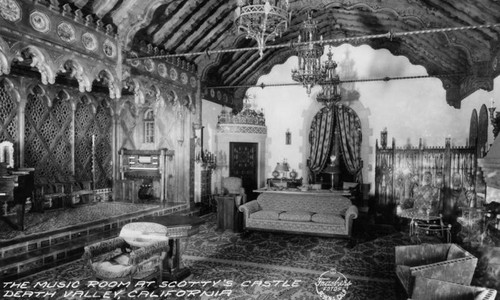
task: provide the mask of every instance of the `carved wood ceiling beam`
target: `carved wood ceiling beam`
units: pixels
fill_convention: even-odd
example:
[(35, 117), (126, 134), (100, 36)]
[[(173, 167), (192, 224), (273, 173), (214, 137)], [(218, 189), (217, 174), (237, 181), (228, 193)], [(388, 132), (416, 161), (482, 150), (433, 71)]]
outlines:
[[(178, 48), (184, 46), (186, 38), (196, 35), (196, 30), (207, 26), (211, 27), (216, 24), (209, 22), (205, 22), (212, 16), (214, 16), (213, 11), (218, 7), (224, 6), (224, 3), (219, 1), (208, 1), (201, 5), (200, 5), (198, 10), (192, 12), (189, 16), (185, 18), (185, 22), (178, 26), (183, 27), (176, 30), (172, 30), (173, 35), (171, 34), (165, 39), (163, 44), (166, 49), (171, 50), (175, 50), (175, 52), (181, 52)], [(215, 16), (219, 16), (219, 14), (215, 14)], [(190, 34), (186, 34), (187, 31)]]
[[(195, 47), (200, 48), (201, 47), (197, 47), (202, 37), (213, 34), (214, 33), (210, 33), (215, 25), (223, 22), (227, 24), (228, 22), (227, 17), (234, 12), (226, 5), (220, 5), (215, 12), (211, 12), (205, 15), (203, 19), (198, 23), (203, 24), (207, 24), (204, 26), (200, 26), (193, 32), (189, 36), (182, 45), (178, 47), (178, 52), (188, 52)], [(211, 20), (212, 16), (219, 16), (215, 20)], [(225, 34), (229, 34), (228, 30), (224, 30)]]
[(198, 6), (204, 1), (200, 0), (189, 0), (187, 1), (183, 1), (180, 5), (180, 9), (177, 10), (175, 14), (171, 15), (167, 22), (165, 22), (161, 28), (153, 34), (152, 42), (157, 45), (161, 45), (163, 41), (168, 40), (168, 36), (174, 34), (178, 28), (182, 26), (183, 21), (187, 19), (185, 18), (190, 15), (193, 10), (197, 10)]
[(102, 18), (112, 9), (118, 1), (119, 0), (101, 0), (99, 1), (94, 1), (92, 8), (94, 13), (100, 18)]

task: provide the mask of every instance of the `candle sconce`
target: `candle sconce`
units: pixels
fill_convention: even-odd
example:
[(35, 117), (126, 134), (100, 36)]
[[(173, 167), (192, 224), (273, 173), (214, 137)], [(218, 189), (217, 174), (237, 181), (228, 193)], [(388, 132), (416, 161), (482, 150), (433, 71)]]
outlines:
[(288, 128), (285, 134), (285, 144), (287, 145), (291, 145), (291, 133), (289, 129)]
[(216, 169), (217, 165), (217, 158), (215, 154), (210, 152), (206, 149), (202, 150), (196, 155), (195, 162), (201, 164), (203, 168), (204, 168), (211, 170)]
[(493, 127), (493, 133), (495, 139), (500, 131), (500, 112), (496, 112), (496, 115), (495, 113), (496, 107), (492, 106), (494, 105), (494, 101), (492, 101), (491, 104), (490, 108), (488, 108), (490, 115), (490, 120)]

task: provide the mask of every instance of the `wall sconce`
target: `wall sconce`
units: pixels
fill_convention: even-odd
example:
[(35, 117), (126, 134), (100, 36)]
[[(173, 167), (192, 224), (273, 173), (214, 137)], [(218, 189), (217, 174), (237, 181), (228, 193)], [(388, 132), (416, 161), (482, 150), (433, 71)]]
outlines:
[(291, 145), (291, 133), (289, 129), (288, 128), (285, 134), (285, 144), (287, 145)]
[(387, 145), (387, 128), (384, 128), (383, 132), (382, 130), (381, 133), (381, 145), (382, 149), (386, 149)]
[(494, 101), (492, 98), (491, 101), (490, 108), (488, 108), (490, 115), (490, 120), (493, 127), (493, 133), (495, 139), (500, 131), (500, 112), (496, 112), (496, 115), (495, 113), (496, 107), (494, 107)]

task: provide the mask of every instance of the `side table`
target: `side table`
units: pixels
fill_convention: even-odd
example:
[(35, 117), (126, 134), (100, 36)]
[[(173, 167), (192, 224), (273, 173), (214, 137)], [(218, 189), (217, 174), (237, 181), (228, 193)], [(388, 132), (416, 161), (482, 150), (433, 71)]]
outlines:
[(145, 217), (140, 220), (142, 222), (151, 222), (160, 224), (166, 226), (168, 229), (169, 244), (170, 248), (163, 265), (164, 265), (163, 280), (168, 281), (181, 281), (187, 278), (191, 275), (191, 271), (185, 267), (182, 261), (182, 256), (188, 242), (189, 237), (199, 232), (199, 226), (205, 222), (205, 220), (201, 218), (193, 216), (165, 215), (161, 216), (151, 216)]
[(215, 196), (217, 204), (217, 229), (222, 230), (229, 230), (238, 233), (242, 231), (243, 223), (243, 216), (241, 212), (239, 212), (237, 207), (235, 203), (235, 198), (239, 196), (235, 195), (225, 195), (223, 196)]

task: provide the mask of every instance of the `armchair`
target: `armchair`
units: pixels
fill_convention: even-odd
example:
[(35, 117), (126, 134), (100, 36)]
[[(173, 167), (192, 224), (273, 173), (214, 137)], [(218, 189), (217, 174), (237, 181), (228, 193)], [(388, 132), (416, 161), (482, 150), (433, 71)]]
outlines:
[(95, 279), (114, 281), (130, 281), (129, 289), (134, 287), (133, 281), (144, 280), (156, 279), (158, 283), (162, 281), (163, 261), (169, 248), (168, 244), (167, 229), (165, 226), (159, 224), (147, 222), (137, 222), (127, 224), (122, 228), (118, 237), (112, 239), (99, 242), (84, 247), (84, 253), (82, 258), (87, 261), (87, 265), (92, 271)]
[(396, 246), (395, 251), (395, 256), (396, 274), (399, 281), (410, 298), (415, 290), (415, 278), (422, 277), (440, 280), (463, 285), (470, 285), (477, 262), (477, 258), (456, 244), (422, 244), (424, 245), (401, 246)]
[(406, 200), (397, 207), (397, 215), (402, 218), (410, 219), (410, 236), (418, 235), (422, 232), (429, 233), (435, 233), (439, 235), (449, 243), (451, 239), (451, 225), (444, 224), (442, 217), (442, 209), (441, 192), (440, 188), (431, 185), (432, 179), (432, 174), (429, 172), (425, 172), (422, 181), (422, 186), (416, 187), (412, 198)]
[(415, 285), (412, 297), (413, 300), (494, 300), (497, 293), (497, 291), (493, 289), (457, 284), (435, 279), (433, 279), (422, 277), (417, 277), (415, 280)]

